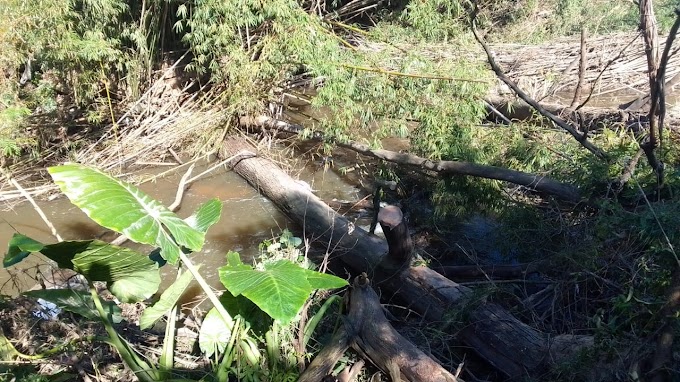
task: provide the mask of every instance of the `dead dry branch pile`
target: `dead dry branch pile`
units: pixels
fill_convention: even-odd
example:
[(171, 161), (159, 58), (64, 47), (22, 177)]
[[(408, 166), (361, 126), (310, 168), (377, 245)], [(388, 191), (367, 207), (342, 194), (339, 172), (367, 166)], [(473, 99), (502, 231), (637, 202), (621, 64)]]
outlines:
[[(580, 36), (559, 39), (538, 45), (512, 44), (490, 44), (497, 62), (511, 79), (535, 99), (540, 99), (567, 91), (572, 92), (579, 78)], [(638, 33), (618, 33), (586, 39), (587, 55), (584, 83), (586, 94), (594, 87), (593, 95), (597, 96), (620, 92), (632, 94), (648, 91), (647, 65), (643, 37)], [(406, 44), (384, 44), (367, 42), (361, 44), (361, 49), (376, 51), (384, 51), (394, 58), (393, 62), (397, 69), (401, 62), (414, 52), (434, 60), (468, 59), (487, 61), (480, 47), (466, 48), (455, 45), (410, 46)], [(680, 58), (677, 53), (680, 48), (673, 48), (666, 75), (667, 81), (680, 72)], [(493, 94), (504, 93), (502, 83), (498, 80), (498, 86), (491, 90)], [(660, 44), (663, 51), (666, 38), (660, 37)]]
[[(115, 123), (110, 123), (102, 129), (98, 136), (65, 137), (65, 140), (45, 149), (42, 162), (46, 165), (69, 161), (92, 165), (132, 182), (139, 181), (133, 175), (135, 170), (145, 166), (158, 164), (179, 165), (180, 160), (177, 153), (188, 152), (205, 152), (211, 144), (210, 140), (219, 140), (224, 137), (224, 130), (232, 110), (217, 105), (216, 96), (210, 91), (187, 92), (192, 82), (183, 87), (176, 86), (168, 75), (161, 74), (159, 80), (137, 101), (124, 109), (128, 110), (117, 116)], [(57, 187), (51, 181), (45, 168), (39, 168), (33, 165), (32, 158), (26, 158), (11, 166), (10, 172), (31, 196), (44, 196), (57, 191)], [(0, 201), (10, 206), (23, 199), (22, 193), (9, 182), (0, 182)], [(63, 147), (69, 145), (80, 147), (67, 153), (63, 152)]]
[[(535, 96), (543, 97), (564, 91), (569, 91), (574, 89), (578, 80), (578, 63), (580, 59), (580, 37), (576, 36), (538, 45), (505, 44), (492, 46), (496, 54), (496, 60), (505, 70), (507, 75), (525, 89), (532, 89)], [(620, 33), (587, 39), (587, 48), (585, 84), (595, 88), (594, 95), (602, 95), (622, 91), (648, 91), (647, 65), (644, 42), (640, 34)], [(666, 75), (668, 80), (680, 71), (680, 58), (677, 54), (678, 48), (674, 48)], [(666, 38), (662, 37), (660, 41), (663, 50)]]

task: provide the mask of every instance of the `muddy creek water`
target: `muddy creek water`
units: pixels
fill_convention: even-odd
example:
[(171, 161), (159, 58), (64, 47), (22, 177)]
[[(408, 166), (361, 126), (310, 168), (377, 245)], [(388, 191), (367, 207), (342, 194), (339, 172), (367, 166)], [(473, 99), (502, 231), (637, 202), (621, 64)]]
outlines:
[[(259, 242), (278, 236), (285, 228), (295, 232), (297, 228), (284, 217), (269, 200), (260, 195), (238, 175), (222, 167), (193, 183), (185, 193), (181, 206), (177, 213), (182, 218), (189, 216), (200, 204), (212, 198), (222, 200), (223, 208), (220, 221), (208, 230), (206, 244), (201, 252), (193, 255), (194, 262), (202, 265), (202, 272), (212, 286), (221, 289), (216, 269), (225, 264), (225, 254), (231, 250), (240, 252), (243, 260), (247, 261), (257, 254)], [(115, 236), (92, 221), (64, 196), (51, 201), (38, 201), (38, 203), (64, 240), (88, 239), (101, 238), (110, 242)], [(7, 244), (14, 233), (18, 232), (45, 243), (54, 243), (55, 239), (37, 213), (29, 203), (25, 202), (0, 212), (0, 243), (6, 252)], [(297, 176), (308, 183), (322, 199), (358, 200), (359, 190), (345, 178), (332, 171), (325, 171), (318, 166), (307, 165), (296, 171)], [(43, 273), (48, 266), (45, 259), (38, 254), (11, 268), (0, 270), (0, 294), (14, 295), (36, 285), (35, 276), (37, 265)], [(174, 201), (178, 182), (184, 170), (180, 170), (176, 173), (140, 185), (141, 190), (168, 206)], [(174, 280), (174, 271), (167, 265), (163, 270), (163, 283), (161, 290)], [(138, 246), (134, 243), (126, 245), (147, 253), (153, 248)], [(158, 173), (168, 168), (149, 168), (144, 173)], [(193, 174), (198, 174), (208, 167), (206, 162), (194, 170)]]

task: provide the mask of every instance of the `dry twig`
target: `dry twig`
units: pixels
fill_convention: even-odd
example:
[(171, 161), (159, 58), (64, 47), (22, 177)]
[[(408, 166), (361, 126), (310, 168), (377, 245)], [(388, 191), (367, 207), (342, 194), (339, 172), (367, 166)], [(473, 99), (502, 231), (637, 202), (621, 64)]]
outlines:
[(9, 182), (15, 187), (16, 187), (23, 196), (30, 202), (34, 209), (39, 215), (43, 221), (48, 227), (53, 235), (59, 242), (63, 241), (62, 237), (58, 233), (54, 226), (49, 220), (42, 210), (37, 204), (31, 195), (13, 178), (9, 178)]

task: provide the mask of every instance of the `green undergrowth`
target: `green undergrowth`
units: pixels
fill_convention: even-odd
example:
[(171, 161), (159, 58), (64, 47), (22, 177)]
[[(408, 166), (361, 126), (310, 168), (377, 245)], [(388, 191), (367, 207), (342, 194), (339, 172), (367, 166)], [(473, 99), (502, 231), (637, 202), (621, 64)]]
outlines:
[[(26, 291), (22, 295), (48, 301), (60, 310), (43, 320), (49, 324), (63, 326), (62, 315), (68, 312), (98, 323), (104, 330), (98, 338), (74, 333), (70, 342), (57, 333), (58, 340), (66, 343), (46, 349), (36, 350), (0, 333), (2, 362), (16, 366), (21, 359), (44, 359), (68, 353), (71, 341), (103, 341), (112, 346), (122, 361), (141, 382), (167, 381), (172, 376), (191, 376), (191, 371), (177, 365), (180, 300), (194, 279), (213, 306), (197, 325), (199, 356), (205, 360), (206, 374), (200, 381), (227, 381), (233, 378), (244, 381), (284, 381), (297, 379), (299, 364), (305, 360), (308, 344), (315, 335), (316, 327), (330, 305), (339, 303), (340, 299), (328, 290), (347, 287), (346, 280), (324, 273), (317, 272), (300, 248), (302, 241), (285, 229), (281, 236), (260, 245), (260, 256), (251, 264), (242, 263), (239, 253), (231, 251), (225, 254), (225, 265), (217, 269), (217, 276), (226, 290), (219, 298), (205, 280), (199, 261), (192, 253), (201, 251), (209, 228), (220, 220), (223, 205), (216, 198), (205, 202), (188, 218), (181, 219), (161, 204), (132, 185), (93, 168), (74, 164), (49, 167), (50, 175), (65, 195), (94, 221), (138, 243), (152, 246), (150, 254), (97, 240), (70, 240), (44, 244), (17, 232), (10, 241), (3, 262), (4, 267), (15, 267), (28, 257), (40, 254), (54, 261), (54, 266), (79, 275), (80, 284), (74, 287), (68, 282), (55, 288)], [(132, 319), (138, 322), (139, 329), (148, 330), (161, 320), (165, 320), (165, 331), (158, 356), (140, 350), (129, 342), (124, 329), (123, 304), (142, 303), (143, 312)], [(159, 290), (162, 277), (160, 267), (177, 268), (177, 277), (167, 289)], [(302, 320), (312, 302), (324, 304), (307, 320)], [(18, 351), (13, 342), (29, 348), (29, 355)]]

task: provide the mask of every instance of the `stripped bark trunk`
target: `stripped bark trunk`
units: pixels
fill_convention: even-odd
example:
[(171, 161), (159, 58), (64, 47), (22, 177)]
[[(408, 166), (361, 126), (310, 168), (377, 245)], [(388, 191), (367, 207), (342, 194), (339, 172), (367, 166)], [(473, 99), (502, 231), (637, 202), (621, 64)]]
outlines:
[[(253, 155), (258, 151), (241, 138), (232, 137), (226, 140), (220, 153), (223, 158), (234, 156), (229, 165), (270, 200), (293, 221), (302, 226), (306, 237), (322, 242), (328, 248), (332, 248), (331, 261), (340, 260), (359, 273), (366, 272), (374, 281), (375, 287), (380, 288), (383, 296), (394, 296), (431, 321), (441, 321), (446, 319), (446, 314), (472, 296), (471, 289), (461, 286), (426, 267), (398, 263), (386, 256), (389, 250), (385, 241), (369, 234), (337, 214), (306, 188), (294, 180), (270, 161)], [(499, 306), (489, 303), (483, 303), (469, 312), (470, 322), (462, 332), (458, 328), (450, 327), (450, 331), (456, 333), (482, 357), (508, 376), (536, 375), (557, 360), (567, 359), (580, 349), (593, 342), (590, 336), (551, 336), (536, 330), (523, 323)]]
[(404, 219), (403, 214), (399, 208), (395, 206), (387, 206), (379, 210), (378, 218), (388, 243), (389, 251), (388, 256), (397, 263), (409, 264), (411, 260), (413, 249), (413, 244), (410, 236), (408, 232), (408, 228)]
[[(542, 103), (541, 106), (552, 114), (557, 116), (575, 127), (581, 133), (597, 133), (605, 127), (612, 129), (623, 129), (638, 125), (642, 121), (646, 125), (647, 114), (639, 111), (628, 111), (617, 108), (595, 107), (583, 107), (577, 110), (570, 107), (558, 104)], [(508, 119), (517, 122), (527, 122), (547, 127), (552, 126), (552, 122), (543, 116), (535, 113), (533, 107), (523, 101), (516, 101), (499, 98), (489, 98), (488, 102)]]

